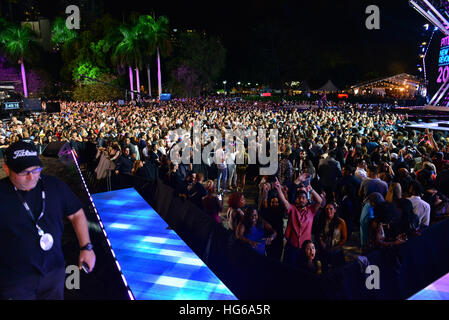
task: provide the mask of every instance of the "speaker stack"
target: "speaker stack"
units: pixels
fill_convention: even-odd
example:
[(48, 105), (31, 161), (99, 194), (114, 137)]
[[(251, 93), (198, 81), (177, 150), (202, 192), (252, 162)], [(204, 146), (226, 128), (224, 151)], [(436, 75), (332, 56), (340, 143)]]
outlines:
[(54, 142), (50, 142), (45, 148), (42, 153), (43, 156), (48, 157), (59, 157), (70, 154), (70, 149), (71, 151), (70, 145), (68, 142), (64, 141), (56, 141)]
[(27, 98), (23, 99), (22, 110), (25, 111), (33, 111), (37, 112), (42, 111), (42, 103), (40, 99), (36, 99)]
[(60, 112), (60, 103), (58, 102), (46, 102), (46, 111), (49, 113), (53, 113)]

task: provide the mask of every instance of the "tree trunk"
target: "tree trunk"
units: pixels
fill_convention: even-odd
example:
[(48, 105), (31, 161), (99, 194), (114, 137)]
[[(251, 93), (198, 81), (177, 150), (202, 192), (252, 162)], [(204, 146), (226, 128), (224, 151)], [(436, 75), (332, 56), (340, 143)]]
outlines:
[(22, 81), (23, 85), (24, 97), (27, 98), (28, 96), (27, 86), (26, 77), (25, 67), (24, 64), (23, 59), (21, 59), (21, 69)]
[(11, 1), (8, 1), (9, 7), (9, 16), (10, 14), (9, 19), (11, 21), (13, 21), (14, 17), (13, 19), (13, 13)]
[(151, 98), (152, 93), (151, 95), (151, 81), (150, 70), (150, 66), (151, 65), (147, 64), (147, 69), (148, 85), (148, 89), (149, 95)]
[(160, 58), (159, 46), (157, 49), (157, 57), (158, 75), (158, 97), (160, 98), (161, 93), (162, 93), (161, 76)]
[[(136, 78), (137, 92), (140, 93), (140, 84), (139, 74), (139, 70), (136, 66), (135, 72), (136, 70)], [(140, 94), (139, 94), (137, 98), (137, 100), (140, 100)]]
[(130, 86), (131, 96), (131, 100), (134, 100), (133, 79), (133, 74), (131, 66), (129, 66), (129, 74)]

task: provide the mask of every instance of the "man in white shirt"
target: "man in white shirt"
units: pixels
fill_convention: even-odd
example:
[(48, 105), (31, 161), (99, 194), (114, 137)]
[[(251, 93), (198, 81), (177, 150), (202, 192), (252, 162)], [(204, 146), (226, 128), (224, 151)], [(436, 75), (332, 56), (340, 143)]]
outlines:
[(420, 227), (428, 227), (430, 223), (430, 213), (431, 209), (428, 203), (421, 199), (421, 197), (424, 192), (422, 185), (417, 181), (413, 181), (410, 187), (409, 193), (413, 195), (407, 199), (411, 201), (413, 206), (413, 212), (417, 215), (419, 219), (419, 223)]
[(216, 156), (215, 160), (217, 167), (218, 171), (217, 186), (217, 193), (221, 193), (226, 191), (227, 171), (226, 157), (226, 153), (222, 147), (220, 147), (216, 152), (215, 156)]
[(361, 181), (365, 180), (368, 176), (367, 171), (366, 172), (367, 166), (365, 160), (361, 159), (360, 158), (357, 162), (357, 168), (354, 174), (354, 176), (360, 180)]
[(227, 175), (227, 185), (230, 190), (234, 187), (236, 187), (237, 182), (236, 165), (236, 157), (237, 153), (234, 146), (232, 146), (228, 148), (228, 152), (226, 152)]

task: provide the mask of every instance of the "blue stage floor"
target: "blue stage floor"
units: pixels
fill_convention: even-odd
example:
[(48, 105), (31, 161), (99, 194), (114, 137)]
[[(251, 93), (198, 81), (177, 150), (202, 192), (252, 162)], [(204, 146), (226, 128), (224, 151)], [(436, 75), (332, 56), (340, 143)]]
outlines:
[(407, 300), (449, 300), (449, 273), (444, 276), (417, 293)]
[(135, 298), (141, 300), (236, 300), (235, 296), (184, 242), (165, 222), (155, 211), (138, 193), (135, 189), (125, 189), (110, 192), (95, 194), (92, 197), (102, 221), (108, 237), (124, 276)]

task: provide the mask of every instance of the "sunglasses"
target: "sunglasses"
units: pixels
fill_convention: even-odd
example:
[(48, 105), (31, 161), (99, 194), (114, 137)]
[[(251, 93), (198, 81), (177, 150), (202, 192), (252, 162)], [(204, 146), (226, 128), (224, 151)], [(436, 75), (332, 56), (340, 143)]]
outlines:
[(28, 176), (30, 174), (38, 174), (44, 169), (41, 167), (39, 168), (38, 168), (31, 170), (26, 170), (22, 171), (19, 173), (17, 173), (17, 175), (22, 176)]

